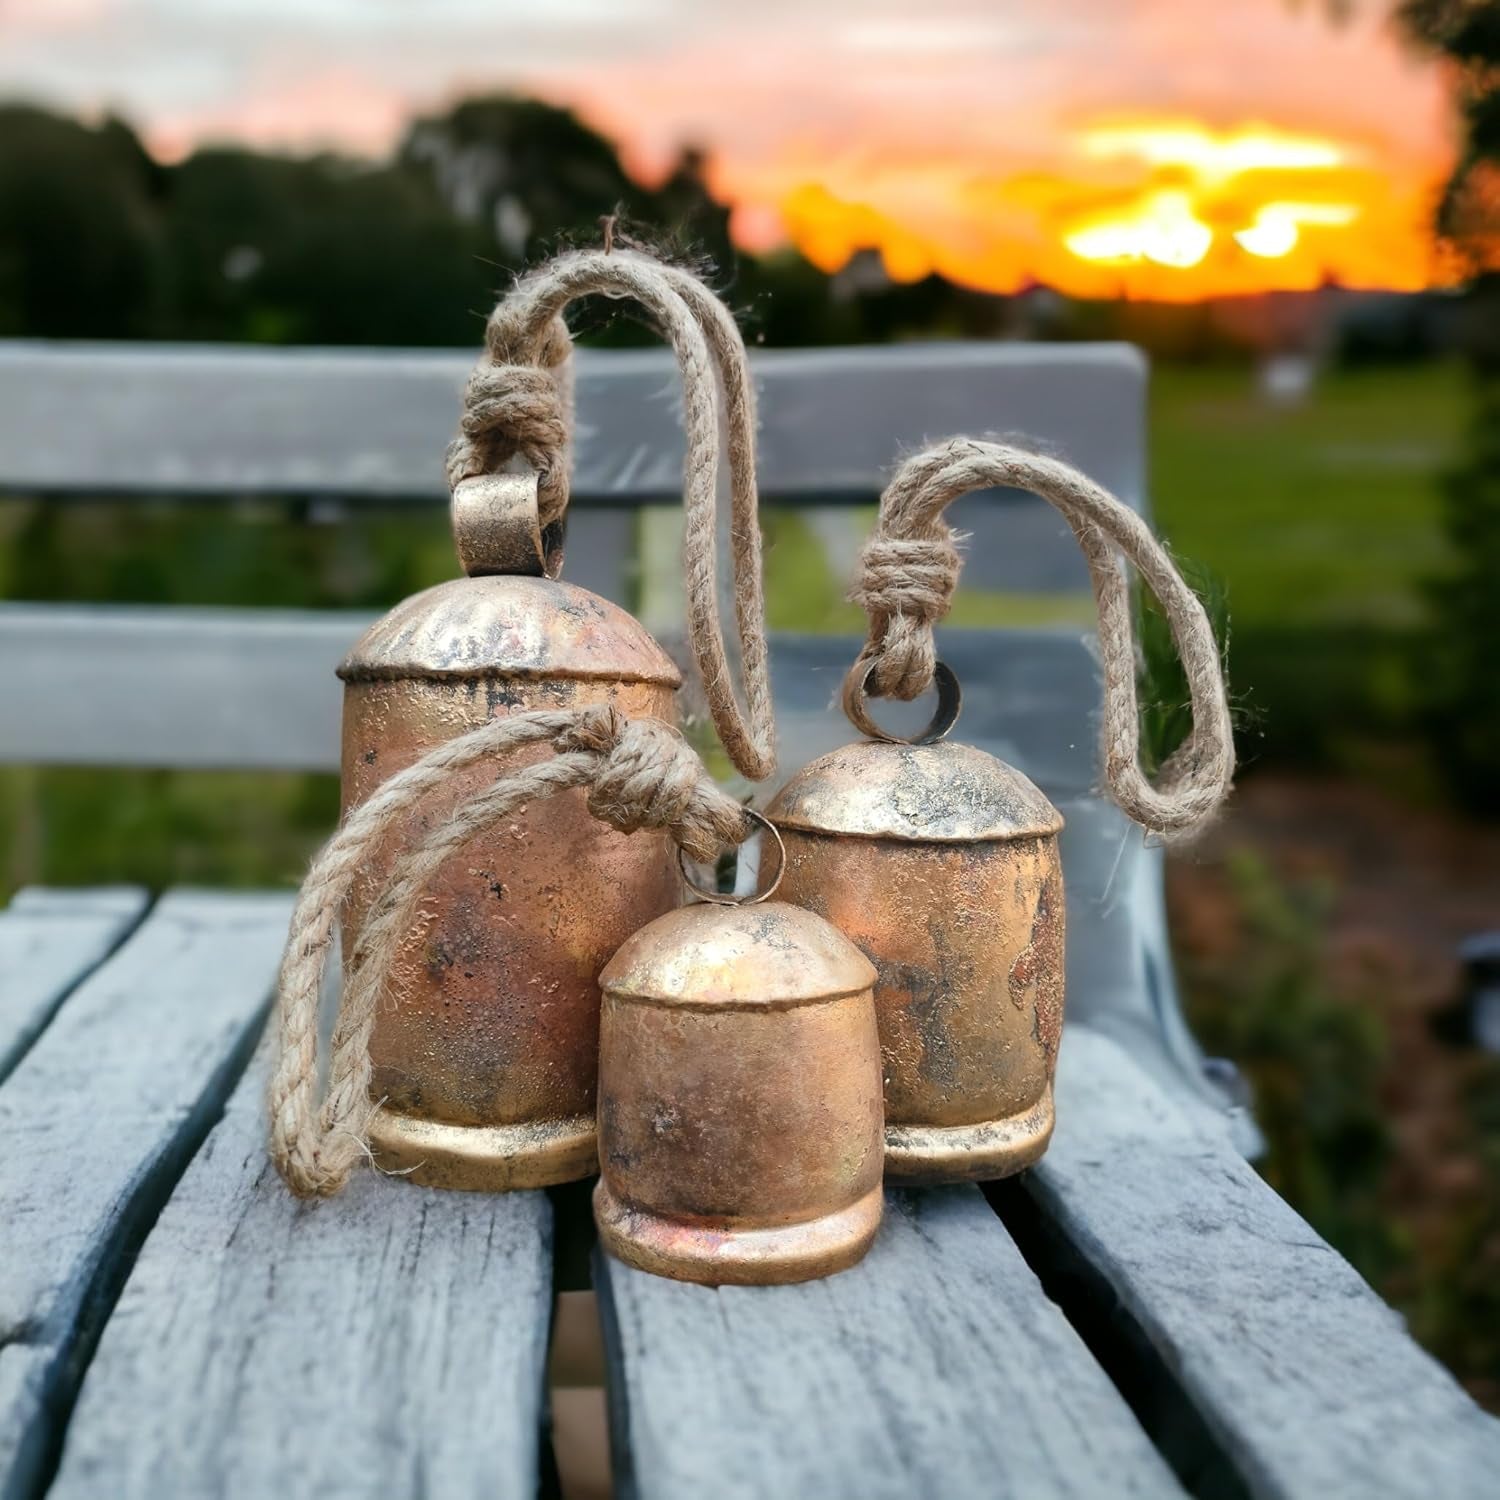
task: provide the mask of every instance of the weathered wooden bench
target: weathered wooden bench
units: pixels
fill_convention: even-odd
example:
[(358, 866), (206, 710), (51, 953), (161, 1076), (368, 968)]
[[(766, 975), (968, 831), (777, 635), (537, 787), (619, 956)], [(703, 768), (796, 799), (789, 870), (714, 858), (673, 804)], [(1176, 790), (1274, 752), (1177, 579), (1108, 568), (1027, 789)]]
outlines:
[[(1500, 1492), (1500, 1430), (1418, 1346), (1359, 1276), (1261, 1182), (1238, 1148), (1248, 1124), (1208, 1080), (1178, 1014), (1162, 913), (1160, 860), (1093, 792), (1095, 673), (1085, 640), (1075, 631), (947, 633), (942, 648), (966, 684), (964, 736), (1025, 767), (1066, 813), (1070, 987), (1054, 1146), (1039, 1169), (995, 1187), (893, 1193), (877, 1246), (853, 1272), (802, 1287), (715, 1290), (655, 1280), (595, 1256), (617, 1493), (657, 1498), (1157, 1495), (1485, 1497)], [(22, 891), (0, 922), (0, 1497), (527, 1496), (555, 1488), (545, 1367), (555, 1299), (589, 1262), (586, 1199), (575, 1191), (488, 1197), (423, 1190), (365, 1175), (342, 1199), (307, 1207), (288, 1198), (262, 1153), (260, 1035), (291, 895), (104, 889)], [(468, 355), (0, 346), (0, 492), (45, 494), (335, 497), (348, 504), (440, 502), (438, 467)], [(0, 760), (189, 767), (333, 768), (339, 697), (331, 668), (364, 623), (347, 615), (0, 605)], [(897, 448), (952, 431), (1005, 428), (1062, 450), (1137, 505), (1143, 501), (1143, 368), (1124, 348), (937, 347), (760, 356), (768, 504), (868, 504)], [(675, 380), (663, 356), (631, 353), (580, 357), (581, 447), (569, 575), (618, 597), (635, 506), (676, 496)], [(974, 577), (1071, 587), (1081, 581), (1051, 514), (1015, 496), (965, 504)], [(845, 640), (777, 638), (774, 659), (786, 768), (849, 737), (827, 702), (854, 650)], [(238, 692), (216, 690), (232, 660)]]

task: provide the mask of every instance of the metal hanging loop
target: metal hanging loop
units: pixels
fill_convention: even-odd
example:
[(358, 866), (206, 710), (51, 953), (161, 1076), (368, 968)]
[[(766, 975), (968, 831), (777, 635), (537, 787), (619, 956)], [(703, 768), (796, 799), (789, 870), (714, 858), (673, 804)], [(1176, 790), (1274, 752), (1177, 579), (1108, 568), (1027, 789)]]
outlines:
[(854, 726), (867, 737), (891, 744), (932, 745), (944, 739), (956, 724), (962, 708), (962, 693), (956, 674), (940, 659), (935, 662), (933, 681), (938, 700), (932, 718), (926, 727), (915, 736), (903, 737), (880, 726), (870, 714), (867, 699), (871, 677), (877, 668), (874, 662), (862, 672), (856, 668), (846, 679), (843, 696), (844, 712)]
[(754, 809), (745, 807), (746, 815), (770, 834), (776, 846), (778, 861), (775, 877), (763, 889), (749, 895), (739, 896), (732, 893), (707, 890), (696, 883), (688, 871), (682, 847), (678, 845), (678, 863), (682, 877), (689, 890), (702, 901), (714, 904), (732, 906), (759, 904), (770, 899), (780, 885), (785, 872), (786, 850), (780, 833), (769, 819)]
[(543, 530), (539, 517), (539, 479), (535, 471), (480, 474), (463, 480), (452, 490), (451, 517), (455, 545), (462, 568), (471, 576), (503, 574), (556, 578), (562, 569), (565, 520), (560, 520)]

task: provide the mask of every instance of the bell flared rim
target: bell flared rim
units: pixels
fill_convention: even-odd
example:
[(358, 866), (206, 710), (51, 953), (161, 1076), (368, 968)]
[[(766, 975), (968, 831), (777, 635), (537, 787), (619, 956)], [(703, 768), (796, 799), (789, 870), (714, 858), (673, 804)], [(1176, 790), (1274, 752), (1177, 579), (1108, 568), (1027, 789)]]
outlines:
[(765, 811), (780, 830), (921, 843), (961, 843), (1014, 840), (1055, 835), (1063, 826), (1062, 815), (1028, 776), (976, 747), (951, 740), (923, 746), (861, 740), (824, 755), (809, 763), (782, 787)]
[(601, 1244), (614, 1258), (636, 1269), (672, 1279), (710, 1285), (761, 1285), (793, 1283), (823, 1278), (851, 1268), (864, 1257), (877, 1235), (884, 1208), (884, 1189), (879, 1181), (854, 1201), (817, 1216), (793, 1222), (723, 1228), (697, 1224), (634, 1207), (616, 1193), (606, 1174), (594, 1188), (593, 1207)]
[(542, 577), (497, 574), (453, 579), (408, 597), (370, 627), (338, 668), (338, 676), (347, 682), (413, 679), (539, 678), (654, 683), (673, 688), (681, 686), (681, 672), (645, 627), (624, 609), (578, 585)]

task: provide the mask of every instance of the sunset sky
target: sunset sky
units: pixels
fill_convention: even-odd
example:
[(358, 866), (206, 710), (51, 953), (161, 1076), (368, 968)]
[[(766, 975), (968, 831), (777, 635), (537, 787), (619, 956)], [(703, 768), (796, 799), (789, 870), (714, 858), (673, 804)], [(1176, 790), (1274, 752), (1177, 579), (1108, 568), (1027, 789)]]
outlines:
[(1318, 0), (940, 0), (899, 6), (867, 0), (530, 0), (0, 0), (0, 93), (88, 112), (114, 108), (133, 121), (160, 155), (176, 159), (200, 141), (230, 139), (295, 150), (331, 145), (373, 155), (389, 148), (410, 116), (471, 92), (510, 87), (570, 105), (616, 140), (633, 172), (658, 174), (685, 142), (705, 148), (715, 191), (734, 206), (737, 239), (758, 250), (790, 241), (830, 270), (864, 246), (881, 250), (889, 273), (905, 280), (932, 271), (1001, 292), (1041, 280), (1081, 295), (1193, 296), (1321, 283), (1415, 289), (1437, 276), (1428, 227), (1434, 191), (1452, 151), (1440, 74), (1402, 48), (1384, 21), (1388, 5), (1364, 3), (1348, 24), (1332, 26)]

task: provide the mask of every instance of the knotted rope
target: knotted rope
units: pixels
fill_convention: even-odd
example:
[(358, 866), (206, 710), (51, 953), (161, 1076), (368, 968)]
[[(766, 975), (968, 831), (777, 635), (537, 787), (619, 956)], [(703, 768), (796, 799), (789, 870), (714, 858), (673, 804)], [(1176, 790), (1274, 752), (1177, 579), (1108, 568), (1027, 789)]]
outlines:
[[(882, 497), (877, 527), (861, 555), (858, 577), (849, 597), (870, 613), (870, 635), (844, 685), (844, 706), (857, 728), (874, 733), (863, 704), (864, 691), (909, 701), (930, 685), (937, 665), (932, 626), (948, 612), (961, 564), (943, 510), (955, 500), (975, 490), (1001, 486), (1032, 492), (1050, 502), (1066, 519), (1087, 560), (1096, 605), (1104, 685), (1102, 728), (1105, 785), (1121, 810), (1148, 831), (1166, 836), (1192, 833), (1212, 817), (1229, 790), (1236, 756), (1218, 648), (1206, 612), (1147, 525), (1129, 507), (1067, 463), (998, 443), (957, 438), (934, 446), (904, 462)], [(1129, 560), (1161, 603), (1187, 676), (1193, 722), (1187, 739), (1164, 763), (1154, 786), (1140, 765), (1135, 633), (1129, 586), (1120, 558)]]
[[(427, 883), (453, 852), (516, 808), (570, 787), (587, 787), (590, 812), (623, 832), (664, 827), (693, 858), (710, 861), (723, 847), (744, 841), (752, 826), (746, 810), (715, 785), (693, 749), (674, 728), (656, 719), (629, 719), (607, 704), (578, 710), (522, 713), (495, 720), (437, 747), (391, 778), (354, 809), (312, 866), (294, 911), (279, 978), (277, 1015), (278, 1055), (269, 1090), (271, 1159), (297, 1196), (328, 1196), (341, 1190), (357, 1161), (369, 1155), (366, 1138), (378, 1101), (371, 1099), (370, 1039), (384, 986)], [(421, 843), (403, 852), (353, 945), (342, 1002), (332, 1036), (326, 1089), (318, 1101), (318, 999), (337, 918), (354, 878), (394, 821), (457, 771), (526, 744), (551, 740), (555, 756), (515, 772), (458, 805)]]
[[(539, 519), (544, 528), (561, 518), (567, 506), (572, 425), (571, 340), (561, 314), (575, 299), (590, 295), (634, 299), (673, 347), (681, 372), (686, 449), (684, 472), (684, 563), (689, 637), (715, 728), (733, 764), (750, 780), (762, 780), (775, 770), (773, 709), (768, 670), (755, 464), (755, 404), (743, 342), (731, 313), (694, 276), (635, 249), (566, 252), (521, 277), (487, 319), (484, 358), (468, 382), (460, 431), (445, 460), (450, 487), (519, 459), (538, 473)], [(733, 591), (746, 704), (740, 708), (727, 660), (718, 603), (716, 544), (721, 403), (731, 484), (731, 548)]]

